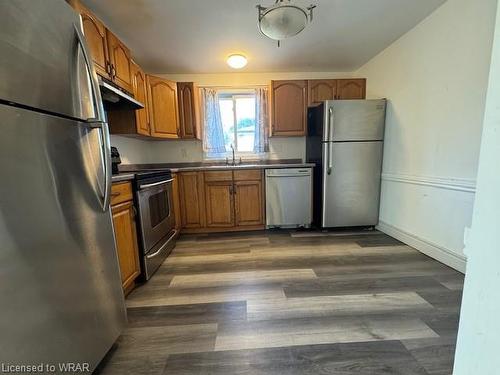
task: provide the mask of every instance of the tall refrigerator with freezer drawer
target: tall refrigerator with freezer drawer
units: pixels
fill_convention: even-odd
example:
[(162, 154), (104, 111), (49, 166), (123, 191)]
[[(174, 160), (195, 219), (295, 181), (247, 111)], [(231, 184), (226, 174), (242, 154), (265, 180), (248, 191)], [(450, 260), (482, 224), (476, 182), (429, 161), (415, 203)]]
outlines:
[(92, 371), (118, 337), (126, 322), (126, 316), (109, 205), (111, 176), (109, 134), (97, 81), (82, 33), (80, 18), (64, 0), (17, 0), (0, 2), (0, 60), (0, 168), (2, 175), (0, 186), (0, 300), (2, 306), (0, 316), (0, 358), (5, 365), (23, 365), (44, 364), (57, 366), (61, 363), (78, 362)]
[(316, 163), (314, 178), (314, 221), (316, 225), (325, 228), (359, 226), (372, 226), (378, 223), (383, 146), (385, 122), (386, 100), (338, 100), (326, 101), (316, 107), (308, 109), (308, 135), (306, 141), (306, 161)]

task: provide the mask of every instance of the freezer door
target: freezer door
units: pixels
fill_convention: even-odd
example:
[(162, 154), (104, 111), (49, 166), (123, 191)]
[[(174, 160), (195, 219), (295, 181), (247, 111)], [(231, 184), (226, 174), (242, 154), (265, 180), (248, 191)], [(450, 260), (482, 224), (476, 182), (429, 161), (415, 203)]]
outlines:
[(384, 136), (386, 100), (382, 99), (379, 100), (348, 100), (330, 101), (326, 102), (324, 115), (326, 125), (329, 129), (328, 141), (342, 142), (343, 141), (360, 141), (383, 140)]
[(81, 29), (80, 18), (64, 0), (17, 0), (15, 1), (0, 1), (0, 12), (2, 19), (0, 26), (0, 100), (11, 102), (48, 112), (83, 120), (96, 118), (95, 99), (92, 94), (90, 78), (92, 74), (84, 57), (82, 43), (78, 39), (75, 27)]
[(102, 192), (98, 182), (102, 180), (103, 168), (99, 129), (92, 128), (87, 124), (0, 104), (0, 169), (3, 173), (0, 188), (0, 272), (2, 281), (0, 285), (0, 298), (2, 302), (0, 352), (3, 361), (13, 364), (25, 364), (69, 362), (89, 362), (92, 370), (118, 337), (125, 324), (126, 318), (110, 210), (102, 210)]
[(383, 147), (383, 142), (349, 142), (335, 143), (324, 143), (323, 152), (325, 160), (330, 160), (323, 169), (322, 204), (322, 227), (367, 226), (376, 225), (378, 221), (381, 171)]

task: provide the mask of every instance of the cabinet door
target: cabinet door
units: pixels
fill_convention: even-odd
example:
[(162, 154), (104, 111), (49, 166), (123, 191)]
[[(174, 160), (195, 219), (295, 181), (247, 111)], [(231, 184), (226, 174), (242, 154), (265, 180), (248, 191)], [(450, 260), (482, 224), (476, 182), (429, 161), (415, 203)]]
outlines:
[(366, 79), (338, 79), (337, 82), (337, 99), (347, 100), (350, 99), (365, 99), (366, 95)]
[(181, 138), (199, 138), (198, 130), (199, 126), (199, 119), (198, 96), (195, 85), (191, 82), (177, 82), (178, 96), (179, 122), (180, 126), (180, 134)]
[(271, 133), (275, 136), (302, 136), (306, 134), (307, 114), (307, 81), (303, 80), (295, 80), (291, 81), (272, 81), (272, 91), (271, 93), (272, 107)]
[(236, 222), (236, 226), (252, 226), (264, 224), (263, 205), (263, 188), (262, 181), (239, 181), (235, 183), (235, 202)]
[(174, 214), (175, 220), (175, 228), (178, 233), (181, 229), (182, 224), (181, 223), (181, 216), (180, 199), (179, 180), (179, 176), (175, 173), (173, 173), (172, 176), (173, 180), (172, 185)]
[(135, 111), (137, 133), (148, 136), (150, 133), (148, 113), (147, 106), (147, 90), (146, 77), (144, 73), (141, 69), (135, 62), (131, 61), (132, 78), (133, 88), (133, 92), (135, 99), (144, 104), (145, 108)]
[(309, 106), (313, 106), (318, 105), (322, 102), (326, 100), (333, 100), (336, 98), (337, 82), (336, 80), (308, 80), (308, 98)]
[(203, 172), (183, 172), (179, 174), (180, 205), (181, 209), (181, 218), (182, 228), (202, 228), (205, 226), (205, 222), (203, 178)]
[(121, 275), (123, 289), (127, 292), (134, 283), (135, 278), (140, 274), (140, 269), (136, 230), (134, 217), (135, 213), (132, 200), (124, 203), (119, 204), (112, 207), (112, 213), (114, 230)]
[(109, 61), (111, 64), (111, 74), (113, 82), (125, 90), (131, 93), (133, 92), (132, 82), (131, 65), (130, 66), (131, 58), (130, 51), (114, 34), (107, 30), (108, 51), (109, 55)]
[(234, 216), (233, 185), (233, 181), (222, 181), (218, 182), (205, 182), (206, 221), (207, 227), (234, 227)]
[(171, 81), (148, 75), (147, 77), (148, 83), (148, 100), (151, 131), (151, 135), (155, 137), (168, 138), (179, 138), (179, 133), (177, 87), (176, 83)]
[(108, 63), (108, 50), (105, 27), (92, 13), (78, 2), (74, 2), (73, 4), (78, 12), (79, 11), (81, 15), (83, 28), (85, 37), (92, 56), (93, 63), (97, 73), (98, 74), (106, 78), (110, 79)]

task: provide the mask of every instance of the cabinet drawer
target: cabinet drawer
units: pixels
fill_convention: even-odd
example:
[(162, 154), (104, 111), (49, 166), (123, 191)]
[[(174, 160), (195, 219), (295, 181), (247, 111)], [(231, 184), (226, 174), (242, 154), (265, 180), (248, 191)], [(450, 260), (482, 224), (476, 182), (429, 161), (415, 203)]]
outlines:
[(262, 178), (262, 172), (259, 168), (254, 170), (235, 170), (234, 173), (234, 180), (237, 181), (261, 180)]
[(204, 172), (204, 175), (205, 181), (232, 181), (232, 171), (207, 171), (209, 172)]
[(121, 183), (116, 183), (112, 184), (111, 193), (111, 205), (115, 205), (124, 202), (133, 200), (132, 189), (131, 183), (129, 182), (123, 182)]

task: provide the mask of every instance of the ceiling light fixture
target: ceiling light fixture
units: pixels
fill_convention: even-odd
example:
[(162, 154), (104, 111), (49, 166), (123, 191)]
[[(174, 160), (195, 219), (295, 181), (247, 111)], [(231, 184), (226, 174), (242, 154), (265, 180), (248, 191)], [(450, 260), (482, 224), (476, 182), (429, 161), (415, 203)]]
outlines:
[(305, 8), (292, 4), (290, 0), (277, 0), (273, 6), (267, 8), (260, 5), (257, 6), (258, 12), (258, 23), (260, 31), (269, 38), (278, 41), (278, 48), (280, 45), (280, 41), (287, 38), (294, 36), (301, 32), (313, 18), (313, 10), (317, 5), (310, 5), (309, 7)]
[(244, 56), (240, 54), (233, 54), (227, 57), (227, 63), (231, 68), (236, 69), (240, 69), (246, 66), (247, 64), (247, 58)]

